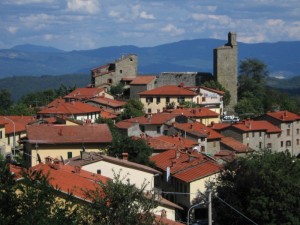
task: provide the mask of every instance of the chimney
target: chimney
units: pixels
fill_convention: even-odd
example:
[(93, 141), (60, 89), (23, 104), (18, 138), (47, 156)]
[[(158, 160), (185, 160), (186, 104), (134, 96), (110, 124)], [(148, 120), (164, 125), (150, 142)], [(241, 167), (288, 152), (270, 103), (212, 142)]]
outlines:
[(59, 159), (55, 158), (53, 161), (52, 168), (58, 170), (61, 168), (60, 162)]
[(129, 153), (126, 152), (122, 153), (122, 159), (128, 161), (128, 154)]
[(162, 209), (161, 214), (161, 218), (167, 218), (167, 213), (165, 209)]
[(45, 157), (45, 160), (46, 164), (51, 164), (52, 163), (52, 159), (49, 155), (48, 157)]
[(193, 129), (193, 123), (190, 124), (190, 129)]
[(175, 159), (171, 161), (171, 167), (172, 167), (176, 164), (176, 160)]
[(176, 152), (176, 158), (177, 160), (180, 156), (180, 151), (178, 149)]
[(75, 169), (74, 172), (76, 173), (80, 173), (81, 169), (81, 167), (79, 166), (75, 166), (74, 169)]

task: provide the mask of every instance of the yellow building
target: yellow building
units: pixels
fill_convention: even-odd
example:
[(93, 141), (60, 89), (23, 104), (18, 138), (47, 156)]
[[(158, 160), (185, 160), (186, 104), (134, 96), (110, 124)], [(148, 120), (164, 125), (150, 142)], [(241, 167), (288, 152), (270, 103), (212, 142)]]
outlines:
[(39, 161), (43, 161), (47, 157), (67, 159), (75, 156), (79, 156), (81, 151), (94, 152), (105, 152), (112, 140), (112, 136), (107, 124), (86, 124), (81, 126), (52, 125), (38, 125), (27, 126), (27, 138), (22, 140), (24, 144), (24, 156), (27, 166), (31, 167), (39, 163)]

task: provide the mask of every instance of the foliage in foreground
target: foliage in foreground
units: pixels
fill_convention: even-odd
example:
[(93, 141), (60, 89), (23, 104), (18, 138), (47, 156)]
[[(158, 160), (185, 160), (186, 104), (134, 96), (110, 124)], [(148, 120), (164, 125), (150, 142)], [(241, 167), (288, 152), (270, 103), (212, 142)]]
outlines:
[[(269, 151), (264, 151), (260, 153), (255, 153), (245, 158), (239, 158), (227, 164), (224, 170), (215, 185), (216, 195), (227, 202), (236, 209), (258, 224), (271, 225), (279, 224), (284, 225), (293, 225), (300, 224), (299, 211), (300, 213), (300, 161), (291, 156), (289, 152), (272, 153)], [(215, 225), (242, 225), (253, 224), (238, 214), (215, 197), (213, 202), (214, 216)]]

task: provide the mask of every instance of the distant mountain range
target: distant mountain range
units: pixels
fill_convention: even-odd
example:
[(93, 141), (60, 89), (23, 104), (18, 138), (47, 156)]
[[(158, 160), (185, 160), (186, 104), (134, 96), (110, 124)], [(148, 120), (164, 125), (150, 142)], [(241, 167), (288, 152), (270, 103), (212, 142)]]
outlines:
[[(213, 49), (225, 44), (227, 40), (205, 39), (197, 39), (195, 40), (187, 40), (151, 47), (121, 46), (104, 47), (92, 50), (70, 51), (65, 51), (49, 47), (30, 45), (22, 45), (16, 46), (10, 49), (4, 49), (0, 50), (0, 78), (16, 76), (36, 76), (49, 75), (76, 74), (80, 73), (89, 74), (92, 68), (114, 61), (124, 55), (131, 53), (138, 55), (138, 70), (139, 74), (159, 74), (162, 72), (213, 72)], [(300, 75), (300, 41), (294, 42), (285, 42), (252, 44), (238, 43), (239, 55), (239, 61), (249, 58), (257, 58), (267, 65), (271, 75), (284, 78), (290, 78), (294, 76)]]

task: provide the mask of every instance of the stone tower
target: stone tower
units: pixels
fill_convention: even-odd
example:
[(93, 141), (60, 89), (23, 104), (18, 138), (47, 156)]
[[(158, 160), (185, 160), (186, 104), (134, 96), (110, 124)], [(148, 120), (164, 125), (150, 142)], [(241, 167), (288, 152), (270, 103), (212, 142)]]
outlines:
[(231, 93), (231, 99), (229, 105), (224, 108), (227, 113), (234, 113), (234, 107), (237, 103), (237, 88), (238, 66), (238, 48), (236, 38), (236, 34), (233, 32), (228, 32), (228, 43), (215, 49), (214, 50), (214, 75), (219, 83), (226, 89)]

